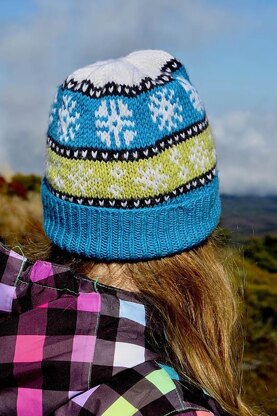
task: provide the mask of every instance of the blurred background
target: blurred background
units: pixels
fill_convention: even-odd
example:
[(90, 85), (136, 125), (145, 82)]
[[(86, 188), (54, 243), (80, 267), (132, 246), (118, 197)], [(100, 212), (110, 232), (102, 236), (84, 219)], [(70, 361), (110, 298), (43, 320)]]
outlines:
[(168, 1), (160, 0), (1, 0), (0, 19), (0, 241), (9, 245), (23, 244), (29, 232), (41, 225), (40, 180), (44, 170), (45, 141), (49, 112), (57, 87), (73, 70), (99, 60), (119, 57), (138, 49), (165, 49), (185, 65), (191, 80), (196, 86), (204, 102), (216, 142), (223, 210), (222, 225), (227, 246), (234, 251), (238, 265), (237, 272), (245, 283), (246, 343), (244, 365), (244, 393), (250, 402), (260, 405), (272, 416), (276, 410), (276, 372), (276, 329), (277, 259), (277, 26), (277, 0), (172, 0)]

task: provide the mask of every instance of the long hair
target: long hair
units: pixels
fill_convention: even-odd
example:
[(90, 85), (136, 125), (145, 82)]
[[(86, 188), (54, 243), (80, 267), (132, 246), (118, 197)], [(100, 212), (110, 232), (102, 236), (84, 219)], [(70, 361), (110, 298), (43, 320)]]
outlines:
[[(234, 271), (236, 266), (232, 259), (232, 255), (223, 244), (221, 228), (217, 227), (210, 237), (198, 246), (183, 252), (162, 258), (136, 262), (123, 262), (124, 270), (131, 278), (141, 293), (152, 306), (159, 331), (164, 334), (165, 345), (156, 345), (166, 363), (172, 365), (178, 373), (193, 384), (204, 389), (232, 416), (253, 416), (262, 414), (251, 409), (243, 402), (241, 389), (242, 383), (243, 329), (242, 321), (243, 305), (243, 282), (239, 282)], [(89, 276), (93, 269), (106, 264), (76, 256), (60, 249), (47, 240), (43, 240), (23, 247), (24, 252), (31, 260), (42, 259), (68, 265), (74, 271)], [(154, 333), (151, 342), (155, 343)]]

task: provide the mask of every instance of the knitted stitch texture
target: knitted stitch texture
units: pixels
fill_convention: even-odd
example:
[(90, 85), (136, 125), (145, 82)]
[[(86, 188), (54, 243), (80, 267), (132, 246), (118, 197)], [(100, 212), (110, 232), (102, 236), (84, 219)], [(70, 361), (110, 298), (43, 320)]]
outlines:
[(139, 260), (162, 257), (191, 248), (209, 236), (218, 223), (221, 212), (215, 145), (202, 100), (191, 82), (184, 66), (167, 52), (159, 50), (143, 50), (134, 52), (124, 57), (97, 62), (75, 71), (59, 86), (51, 110), (48, 129), (46, 170), (42, 183), (41, 193), (44, 211), (44, 228), (47, 235), (56, 245), (71, 252), (88, 257), (105, 260)]

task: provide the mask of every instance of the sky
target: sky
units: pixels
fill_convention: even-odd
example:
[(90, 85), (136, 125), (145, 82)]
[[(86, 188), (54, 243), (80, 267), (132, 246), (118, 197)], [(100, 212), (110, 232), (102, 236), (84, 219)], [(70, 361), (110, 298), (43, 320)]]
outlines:
[(277, 19), (277, 2), (272, 0), (94, 0), (1, 0), (0, 19), (0, 172), (14, 171), (43, 173), (46, 135), (49, 111), (58, 85), (74, 70), (99, 60), (119, 57), (138, 49), (165, 49), (184, 64), (205, 105), (216, 143), (221, 192), (236, 194), (277, 194)]

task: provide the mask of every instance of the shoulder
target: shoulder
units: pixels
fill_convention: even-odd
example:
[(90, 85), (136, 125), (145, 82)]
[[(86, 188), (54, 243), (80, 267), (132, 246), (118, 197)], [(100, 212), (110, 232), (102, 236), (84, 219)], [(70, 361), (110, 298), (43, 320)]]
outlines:
[[(189, 393), (186, 388), (182, 390), (181, 385), (181, 381), (177, 380), (177, 375), (171, 367), (164, 366), (161, 368), (156, 361), (148, 361), (131, 368), (127, 368), (118, 372), (101, 384), (72, 398), (63, 408), (64, 414), (67, 412), (73, 415), (81, 414), (92, 415), (119, 415), (141, 414), (151, 416), (171, 416), (175, 415), (192, 416), (219, 416), (224, 414), (216, 411), (213, 413), (213, 408), (209, 405), (208, 400), (205, 404), (198, 392)], [(76, 409), (76, 412), (72, 413), (72, 408)]]
[[(135, 409), (143, 414), (158, 416), (174, 415), (193, 416), (219, 416), (221, 413), (214, 414), (210, 405), (209, 398), (204, 397), (202, 390), (198, 391), (194, 390), (189, 391), (187, 386), (182, 385), (182, 381), (173, 368), (151, 360), (138, 365), (129, 369), (124, 370), (112, 377), (107, 384), (109, 388), (116, 397), (116, 401), (111, 404), (110, 410), (114, 410), (113, 407), (123, 401), (128, 400), (128, 405)], [(98, 391), (98, 395), (102, 396), (103, 385)]]

